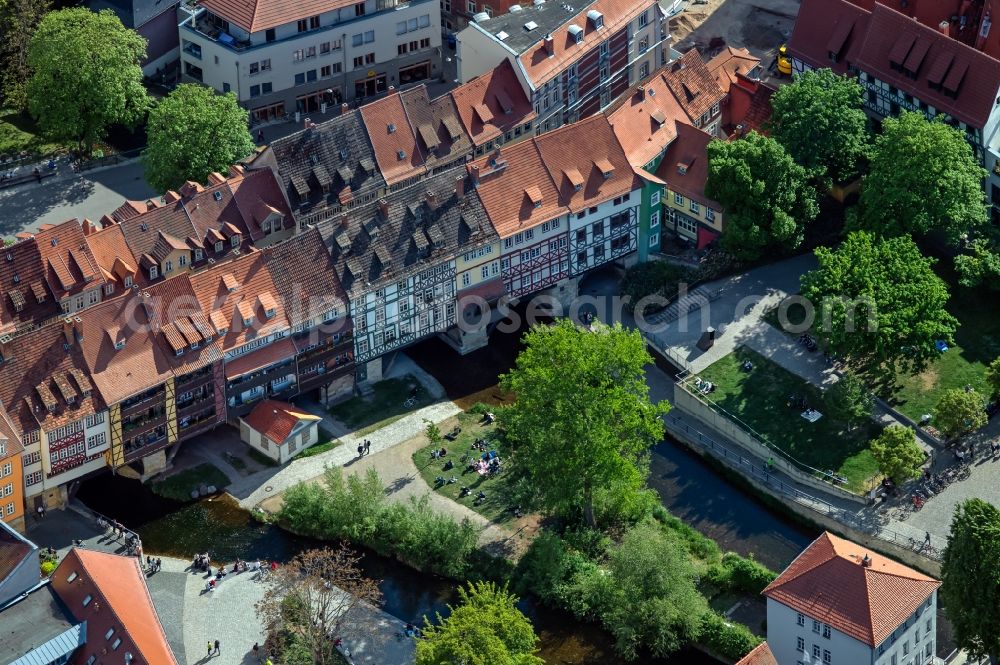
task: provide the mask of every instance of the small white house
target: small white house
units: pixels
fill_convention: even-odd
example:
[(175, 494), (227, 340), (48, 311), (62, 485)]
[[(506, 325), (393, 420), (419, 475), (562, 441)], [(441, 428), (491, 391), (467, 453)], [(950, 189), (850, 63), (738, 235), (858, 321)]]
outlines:
[(936, 594), (940, 582), (849, 541), (824, 533), (805, 550), (762, 592), (767, 600), (767, 641), (736, 665), (925, 665), (936, 662)]
[(283, 465), (298, 453), (318, 442), (318, 433), (320, 417), (306, 412), (290, 404), (274, 400), (263, 400), (248, 415), (240, 419), (240, 433), (242, 441)]

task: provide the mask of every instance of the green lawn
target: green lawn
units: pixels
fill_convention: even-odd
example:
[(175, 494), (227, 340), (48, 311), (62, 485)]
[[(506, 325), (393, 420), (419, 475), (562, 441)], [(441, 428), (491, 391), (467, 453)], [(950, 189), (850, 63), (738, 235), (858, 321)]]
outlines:
[[(822, 471), (832, 471), (846, 478), (849, 491), (862, 492), (870, 488), (870, 479), (878, 474), (878, 468), (868, 449), (868, 441), (879, 433), (881, 427), (872, 421), (848, 431), (842, 423), (833, 420), (827, 415), (822, 390), (748, 349), (742, 347), (707, 368), (700, 377), (718, 385), (710, 399), (754, 430), (760, 437), (800, 462)], [(801, 409), (790, 407), (787, 402), (790, 395), (805, 396), (810, 406), (825, 414), (819, 421), (812, 423), (800, 417)], [(751, 372), (744, 372), (739, 365), (747, 358), (755, 365)]]
[(302, 451), (292, 458), (295, 459), (311, 457), (331, 450), (342, 443), (339, 439), (334, 438), (330, 432), (320, 428), (319, 433), (319, 441), (314, 445)]
[(229, 485), (231, 480), (219, 469), (210, 463), (204, 463), (175, 474), (161, 481), (154, 482), (151, 486), (152, 491), (161, 496), (179, 501), (191, 501), (191, 492), (203, 485), (213, 485), (220, 490)]
[[(329, 408), (329, 414), (355, 432), (355, 436), (362, 436), (396, 421), (408, 413), (432, 403), (433, 399), (414, 377), (408, 375), (399, 379), (387, 379), (377, 383), (372, 386), (374, 392), (368, 396), (357, 396)], [(413, 386), (419, 387), (414, 404), (406, 405)]]
[(37, 135), (38, 130), (29, 116), (9, 109), (0, 109), (0, 154), (9, 155), (18, 155), (22, 150), (35, 154), (47, 155), (61, 150), (65, 147), (55, 143), (50, 143), (44, 140)]
[[(487, 439), (503, 461), (504, 452), (497, 438), (495, 425), (486, 426), (480, 425), (481, 415), (465, 413), (458, 415), (462, 431), (454, 441), (444, 441), (442, 445), (447, 451), (445, 458), (435, 459), (431, 457), (432, 445), (427, 445), (414, 453), (412, 459), (421, 476), (433, 490), (479, 513), (491, 521), (502, 522), (513, 518), (504, 472), (492, 477), (478, 474), (465, 468), (473, 456), (477, 459), (483, 454), (471, 446), (478, 437)], [(458, 482), (435, 488), (435, 479), (439, 476), (446, 478), (456, 477)], [(476, 493), (483, 491), (488, 497), (479, 505), (475, 505)], [(467, 497), (459, 497), (462, 486), (470, 487), (471, 492)], [(449, 459), (456, 467), (445, 472), (444, 467)], [(448, 428), (443, 428), (442, 435), (448, 433)]]
[(915, 421), (919, 421), (922, 415), (932, 413), (935, 405), (946, 390), (971, 385), (985, 395), (989, 392), (985, 385), (984, 372), (987, 364), (1000, 355), (1000, 318), (997, 314), (997, 294), (983, 289), (968, 289), (954, 285), (955, 281), (945, 274), (945, 279), (949, 281), (951, 293), (948, 309), (961, 323), (956, 335), (956, 344), (943, 353), (923, 371), (914, 375), (897, 375), (894, 388), (882, 391), (894, 407)]

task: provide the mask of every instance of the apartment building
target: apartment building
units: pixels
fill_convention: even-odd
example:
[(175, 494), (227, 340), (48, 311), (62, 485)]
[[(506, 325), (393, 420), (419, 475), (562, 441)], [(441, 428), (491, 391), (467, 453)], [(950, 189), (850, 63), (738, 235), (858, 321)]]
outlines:
[[(23, 534), (25, 530), (24, 495), (24, 483), (22, 457), (23, 447), (18, 430), (1, 404), (0, 407), (0, 521)], [(0, 585), (0, 603), (4, 600), (2, 596), (2, 585)]]
[(801, 663), (871, 663), (875, 665), (923, 665), (936, 662), (936, 626), (938, 581), (849, 541), (824, 533), (799, 555), (763, 592), (767, 605), (767, 641), (736, 665), (797, 665)]
[(704, 131), (682, 122), (676, 122), (676, 138), (670, 145), (656, 172), (657, 176), (667, 184), (663, 194), (664, 229), (677, 235), (700, 249), (715, 241), (723, 232), (723, 208), (721, 204), (707, 197), (704, 192), (708, 176), (708, 163), (707, 146), (714, 138)]
[(405, 3), (397, 0), (325, 0), (305, 5), (281, 0), (256, 0), (246, 3), (233, 3), (226, 0), (204, 0), (192, 9), (182, 4), (183, 19), (179, 26), (182, 73), (186, 80), (198, 81), (221, 92), (233, 92), (255, 121), (269, 121), (290, 114), (318, 114), (345, 101), (359, 100), (386, 92), (390, 86), (401, 86), (437, 77), (441, 70), (440, 4), (432, 0), (414, 0)]
[(99, 303), (104, 296), (105, 279), (99, 270), (94, 257), (85, 242), (82, 228), (75, 219), (57, 225), (43, 224), (36, 233), (23, 232), (16, 235), (16, 243), (3, 248), (0, 262), (0, 335), (15, 336), (34, 327)]
[[(976, 48), (975, 43), (984, 46), (991, 42), (975, 40), (972, 46), (951, 35), (959, 30), (950, 23), (950, 13), (940, 13), (941, 23), (935, 29), (886, 5), (873, 2), (871, 7), (861, 7), (846, 0), (805, 0), (788, 45), (794, 71), (827, 67), (838, 73), (857, 77), (865, 91), (865, 109), (877, 121), (906, 110), (924, 113), (929, 118), (938, 118), (963, 131), (977, 158), (990, 173), (985, 184), (994, 222), (1000, 221), (1000, 105), (996, 101), (1000, 95), (1000, 62), (993, 56)], [(939, 3), (936, 10), (924, 1), (920, 6), (937, 11), (949, 3)]]
[(537, 118), (533, 129), (539, 134), (596, 113), (606, 108), (635, 82), (646, 78), (656, 69), (672, 59), (665, 14), (658, 3), (645, 0), (570, 0), (563, 2), (537, 0), (532, 7), (471, 23), (456, 36), (459, 79), (466, 82), (489, 71), (505, 60), (509, 60), (525, 92), (531, 99)]
[(456, 324), (456, 258), (496, 239), (481, 204), (465, 183), (463, 168), (458, 168), (431, 176), (406, 189), (390, 192), (373, 204), (344, 212), (318, 226), (331, 255), (336, 274), (350, 301), (358, 381), (377, 381), (381, 375), (381, 356), (427, 336), (444, 332)]

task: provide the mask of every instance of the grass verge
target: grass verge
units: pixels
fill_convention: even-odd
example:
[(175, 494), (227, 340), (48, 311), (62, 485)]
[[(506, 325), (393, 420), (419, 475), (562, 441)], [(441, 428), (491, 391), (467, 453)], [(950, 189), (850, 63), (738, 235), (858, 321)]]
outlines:
[[(878, 475), (878, 466), (868, 448), (869, 443), (881, 430), (881, 426), (871, 420), (849, 431), (845, 425), (829, 416), (823, 391), (751, 350), (741, 347), (705, 369), (699, 376), (717, 385), (716, 391), (709, 396), (710, 400), (757, 432), (759, 436), (798, 461), (821, 471), (832, 471), (847, 479), (846, 489), (859, 493), (868, 490), (872, 478)], [(811, 407), (825, 414), (819, 421), (812, 423), (799, 416), (801, 409), (788, 406), (788, 396), (804, 396)], [(755, 367), (751, 372), (743, 371), (740, 364), (749, 359)]]
[(65, 148), (60, 144), (47, 142), (39, 136), (39, 132), (32, 119), (26, 115), (10, 109), (0, 109), (0, 154), (7, 155), (17, 155), (23, 151), (33, 154), (42, 155), (54, 154)]
[(319, 433), (319, 441), (314, 445), (302, 451), (291, 459), (307, 458), (321, 454), (333, 449), (342, 443), (339, 439), (333, 438), (332, 434), (326, 431), (321, 429)]
[[(330, 415), (352, 430), (356, 436), (362, 436), (397, 421), (407, 414), (433, 402), (433, 398), (411, 374), (399, 379), (387, 379), (372, 385), (373, 392), (366, 396), (357, 396), (329, 408)], [(411, 404), (407, 404), (411, 391), (415, 386), (418, 390)]]
[(209, 463), (204, 463), (175, 474), (161, 481), (154, 482), (151, 486), (152, 491), (158, 495), (178, 501), (190, 501), (192, 492), (204, 485), (213, 485), (218, 489), (222, 489), (230, 484), (230, 480), (220, 469)]

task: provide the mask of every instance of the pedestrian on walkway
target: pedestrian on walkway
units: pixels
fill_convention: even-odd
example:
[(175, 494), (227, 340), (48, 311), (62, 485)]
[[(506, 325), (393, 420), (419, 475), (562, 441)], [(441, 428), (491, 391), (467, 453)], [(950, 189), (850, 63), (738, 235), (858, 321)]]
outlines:
[(211, 658), (213, 651), (213, 645), (211, 641), (207, 641), (207, 656)]
[(257, 135), (257, 142), (259, 143), (263, 143), (264, 141), (264, 134), (262, 129), (259, 129)]
[(252, 648), (252, 652), (255, 660), (260, 661), (259, 652), (259, 644), (255, 643)]
[(359, 458), (363, 456), (364, 454), (364, 442), (360, 443), (359, 444), (357, 448)]
[(221, 656), (220, 646), (220, 642), (219, 640), (215, 640), (214, 645), (214, 650), (216, 654), (220, 654)]
[(931, 543), (931, 535), (928, 530), (928, 532), (925, 532), (925, 536), (924, 543), (929, 546)]
[(43, 505), (39, 505), (37, 508), (37, 514), (39, 519), (44, 518), (45, 516), (45, 509)]
[(766, 463), (768, 471), (773, 471), (774, 463), (773, 457), (769, 457)]
[(365, 442), (365, 455), (369, 455), (371, 446), (371, 441), (366, 439)]

